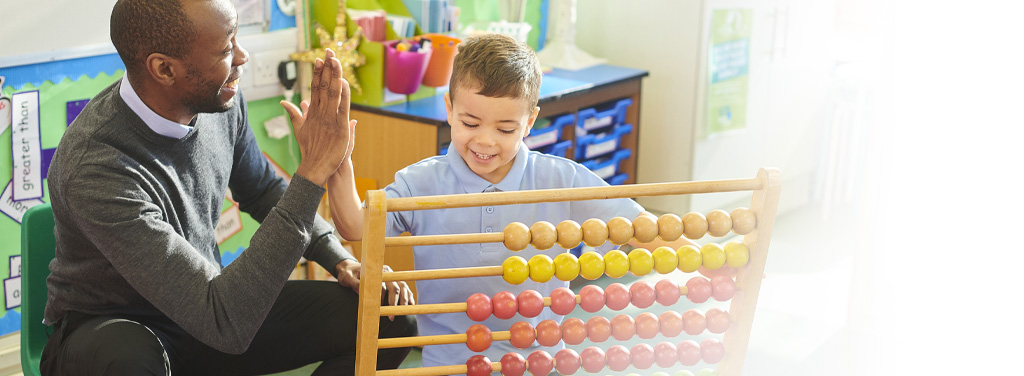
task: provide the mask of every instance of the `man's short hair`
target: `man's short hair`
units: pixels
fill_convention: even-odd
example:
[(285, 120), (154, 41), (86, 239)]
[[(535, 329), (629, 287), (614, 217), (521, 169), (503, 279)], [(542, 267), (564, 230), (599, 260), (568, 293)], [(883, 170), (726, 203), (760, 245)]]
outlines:
[(197, 37), (197, 32), (194, 25), (185, 12), (184, 7), (180, 0), (119, 0), (114, 6), (110, 21), (110, 35), (114, 46), (129, 72), (142, 67), (149, 55), (157, 52), (176, 58), (183, 58), (188, 55)]
[(458, 52), (455, 57), (452, 75), (449, 86), (450, 94), (453, 102), (458, 90), (476, 87), (481, 89), (476, 93), (484, 96), (498, 98), (524, 98), (531, 108), (537, 105), (542, 74), (539, 62), (533, 50), (527, 45), (510, 36), (498, 34), (484, 34), (470, 37), (458, 45)]

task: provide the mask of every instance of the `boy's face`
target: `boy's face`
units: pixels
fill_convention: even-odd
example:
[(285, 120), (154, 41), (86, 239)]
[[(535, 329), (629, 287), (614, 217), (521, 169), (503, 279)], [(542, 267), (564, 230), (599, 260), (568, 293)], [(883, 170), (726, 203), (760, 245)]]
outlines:
[(473, 172), (493, 184), (500, 182), (510, 170), (523, 138), (528, 135), (539, 112), (539, 107), (529, 108), (521, 98), (493, 98), (477, 94), (480, 88), (460, 88), (458, 99), (454, 101), (447, 92), (445, 96), (448, 122), (451, 126), (452, 145)]

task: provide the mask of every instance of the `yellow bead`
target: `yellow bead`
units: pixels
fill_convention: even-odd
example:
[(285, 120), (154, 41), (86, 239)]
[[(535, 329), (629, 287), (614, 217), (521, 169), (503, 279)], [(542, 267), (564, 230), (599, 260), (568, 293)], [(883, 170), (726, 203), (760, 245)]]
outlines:
[(539, 250), (545, 250), (550, 248), (555, 244), (557, 237), (555, 226), (549, 222), (543, 221), (539, 221), (530, 227), (530, 231), (531, 241), (534, 247)]
[(555, 271), (552, 259), (548, 256), (544, 254), (538, 254), (533, 256), (532, 256), (528, 262), (529, 270), (529, 276), (533, 281), (543, 283), (549, 281), (554, 275)]
[(612, 278), (619, 278), (624, 276), (630, 270), (630, 262), (628, 257), (625, 252), (616, 249), (608, 252), (604, 255), (605, 273)]
[(579, 258), (580, 274), (583, 278), (590, 280), (594, 280), (601, 277), (604, 273), (605, 263), (602, 256), (595, 252), (583, 252)]
[(557, 242), (562, 248), (569, 249), (575, 248), (577, 246), (582, 242), (583, 237), (581, 227), (577, 222), (570, 220), (565, 220), (556, 225), (557, 238)]
[(526, 248), (530, 243), (531, 239), (529, 227), (520, 222), (512, 222), (505, 227), (503, 231), (504, 240), (503, 241), (506, 248), (513, 251), (520, 251)]
[(572, 281), (580, 274), (580, 266), (579, 261), (575, 255), (565, 252), (557, 255), (553, 260), (555, 275), (559, 280), (566, 281)]
[(655, 249), (653, 253), (654, 267), (660, 274), (666, 274), (675, 270), (679, 264), (676, 251), (669, 247), (665, 246), (662, 246)]
[(732, 221), (733, 231), (737, 234), (744, 235), (754, 230), (756, 226), (757, 219), (753, 211), (745, 207), (741, 207), (733, 210), (730, 214)]
[(714, 237), (721, 237), (726, 235), (731, 231), (733, 226), (731, 218), (728, 213), (721, 209), (717, 209), (708, 213), (706, 217), (708, 228), (708, 234)]
[(580, 226), (583, 234), (583, 240), (588, 246), (597, 247), (603, 244), (608, 238), (608, 229), (604, 221), (596, 218), (592, 218), (587, 220)]
[(748, 248), (745, 244), (735, 241), (730, 241), (724, 246), (724, 250), (726, 257), (726, 263), (733, 268), (740, 268), (746, 265), (749, 260), (749, 252)]
[(527, 260), (519, 256), (513, 256), (508, 258), (502, 263), (503, 273), (503, 279), (508, 283), (516, 285), (523, 283), (529, 276), (529, 268)]
[(634, 229), (632, 223), (627, 218), (621, 217), (614, 217), (608, 221), (607, 225), (608, 231), (608, 240), (615, 245), (622, 245), (628, 243), (632, 238), (634, 234)]
[(708, 227), (708, 222), (703, 214), (695, 212), (690, 212), (683, 216), (682, 219), (685, 236), (690, 239), (700, 239), (706, 234)]
[(651, 252), (643, 248), (636, 248), (631, 250), (628, 255), (630, 268), (630, 272), (637, 276), (645, 276), (653, 270), (654, 266), (654, 260), (651, 254)]
[(659, 217), (657, 221), (659, 234), (662, 240), (669, 241), (674, 241), (680, 238), (683, 233), (683, 225), (680, 217), (670, 212)]
[(704, 267), (711, 270), (716, 270), (720, 268), (725, 264), (726, 258), (725, 253), (722, 247), (715, 243), (708, 243), (704, 245), (700, 249)]
[(657, 223), (657, 218), (649, 214), (641, 214), (634, 219), (633, 224), (634, 232), (633, 230), (633, 235), (636, 240), (641, 243), (648, 243), (654, 240), (658, 235), (659, 229)]
[(698, 270), (702, 263), (702, 257), (700, 251), (696, 246), (690, 245), (684, 245), (677, 250), (678, 267), (682, 272), (690, 273)]

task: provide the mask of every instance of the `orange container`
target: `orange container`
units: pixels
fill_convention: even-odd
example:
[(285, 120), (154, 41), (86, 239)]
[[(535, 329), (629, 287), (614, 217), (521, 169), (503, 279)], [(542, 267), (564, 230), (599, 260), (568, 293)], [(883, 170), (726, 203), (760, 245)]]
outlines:
[(442, 87), (448, 85), (452, 71), (454, 58), (460, 39), (439, 34), (424, 34), (419, 37), (422, 38), (431, 39), (432, 53), (421, 84), (432, 87)]

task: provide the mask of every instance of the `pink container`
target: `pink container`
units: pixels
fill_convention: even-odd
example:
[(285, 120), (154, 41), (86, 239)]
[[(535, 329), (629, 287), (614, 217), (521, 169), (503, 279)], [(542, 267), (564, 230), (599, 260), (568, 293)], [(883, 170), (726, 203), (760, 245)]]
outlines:
[(418, 90), (425, 73), (431, 54), (432, 49), (421, 52), (400, 51), (396, 50), (396, 45), (401, 41), (390, 41), (385, 44), (387, 50), (386, 59), (385, 82), (387, 89), (394, 93), (403, 94), (412, 94)]

